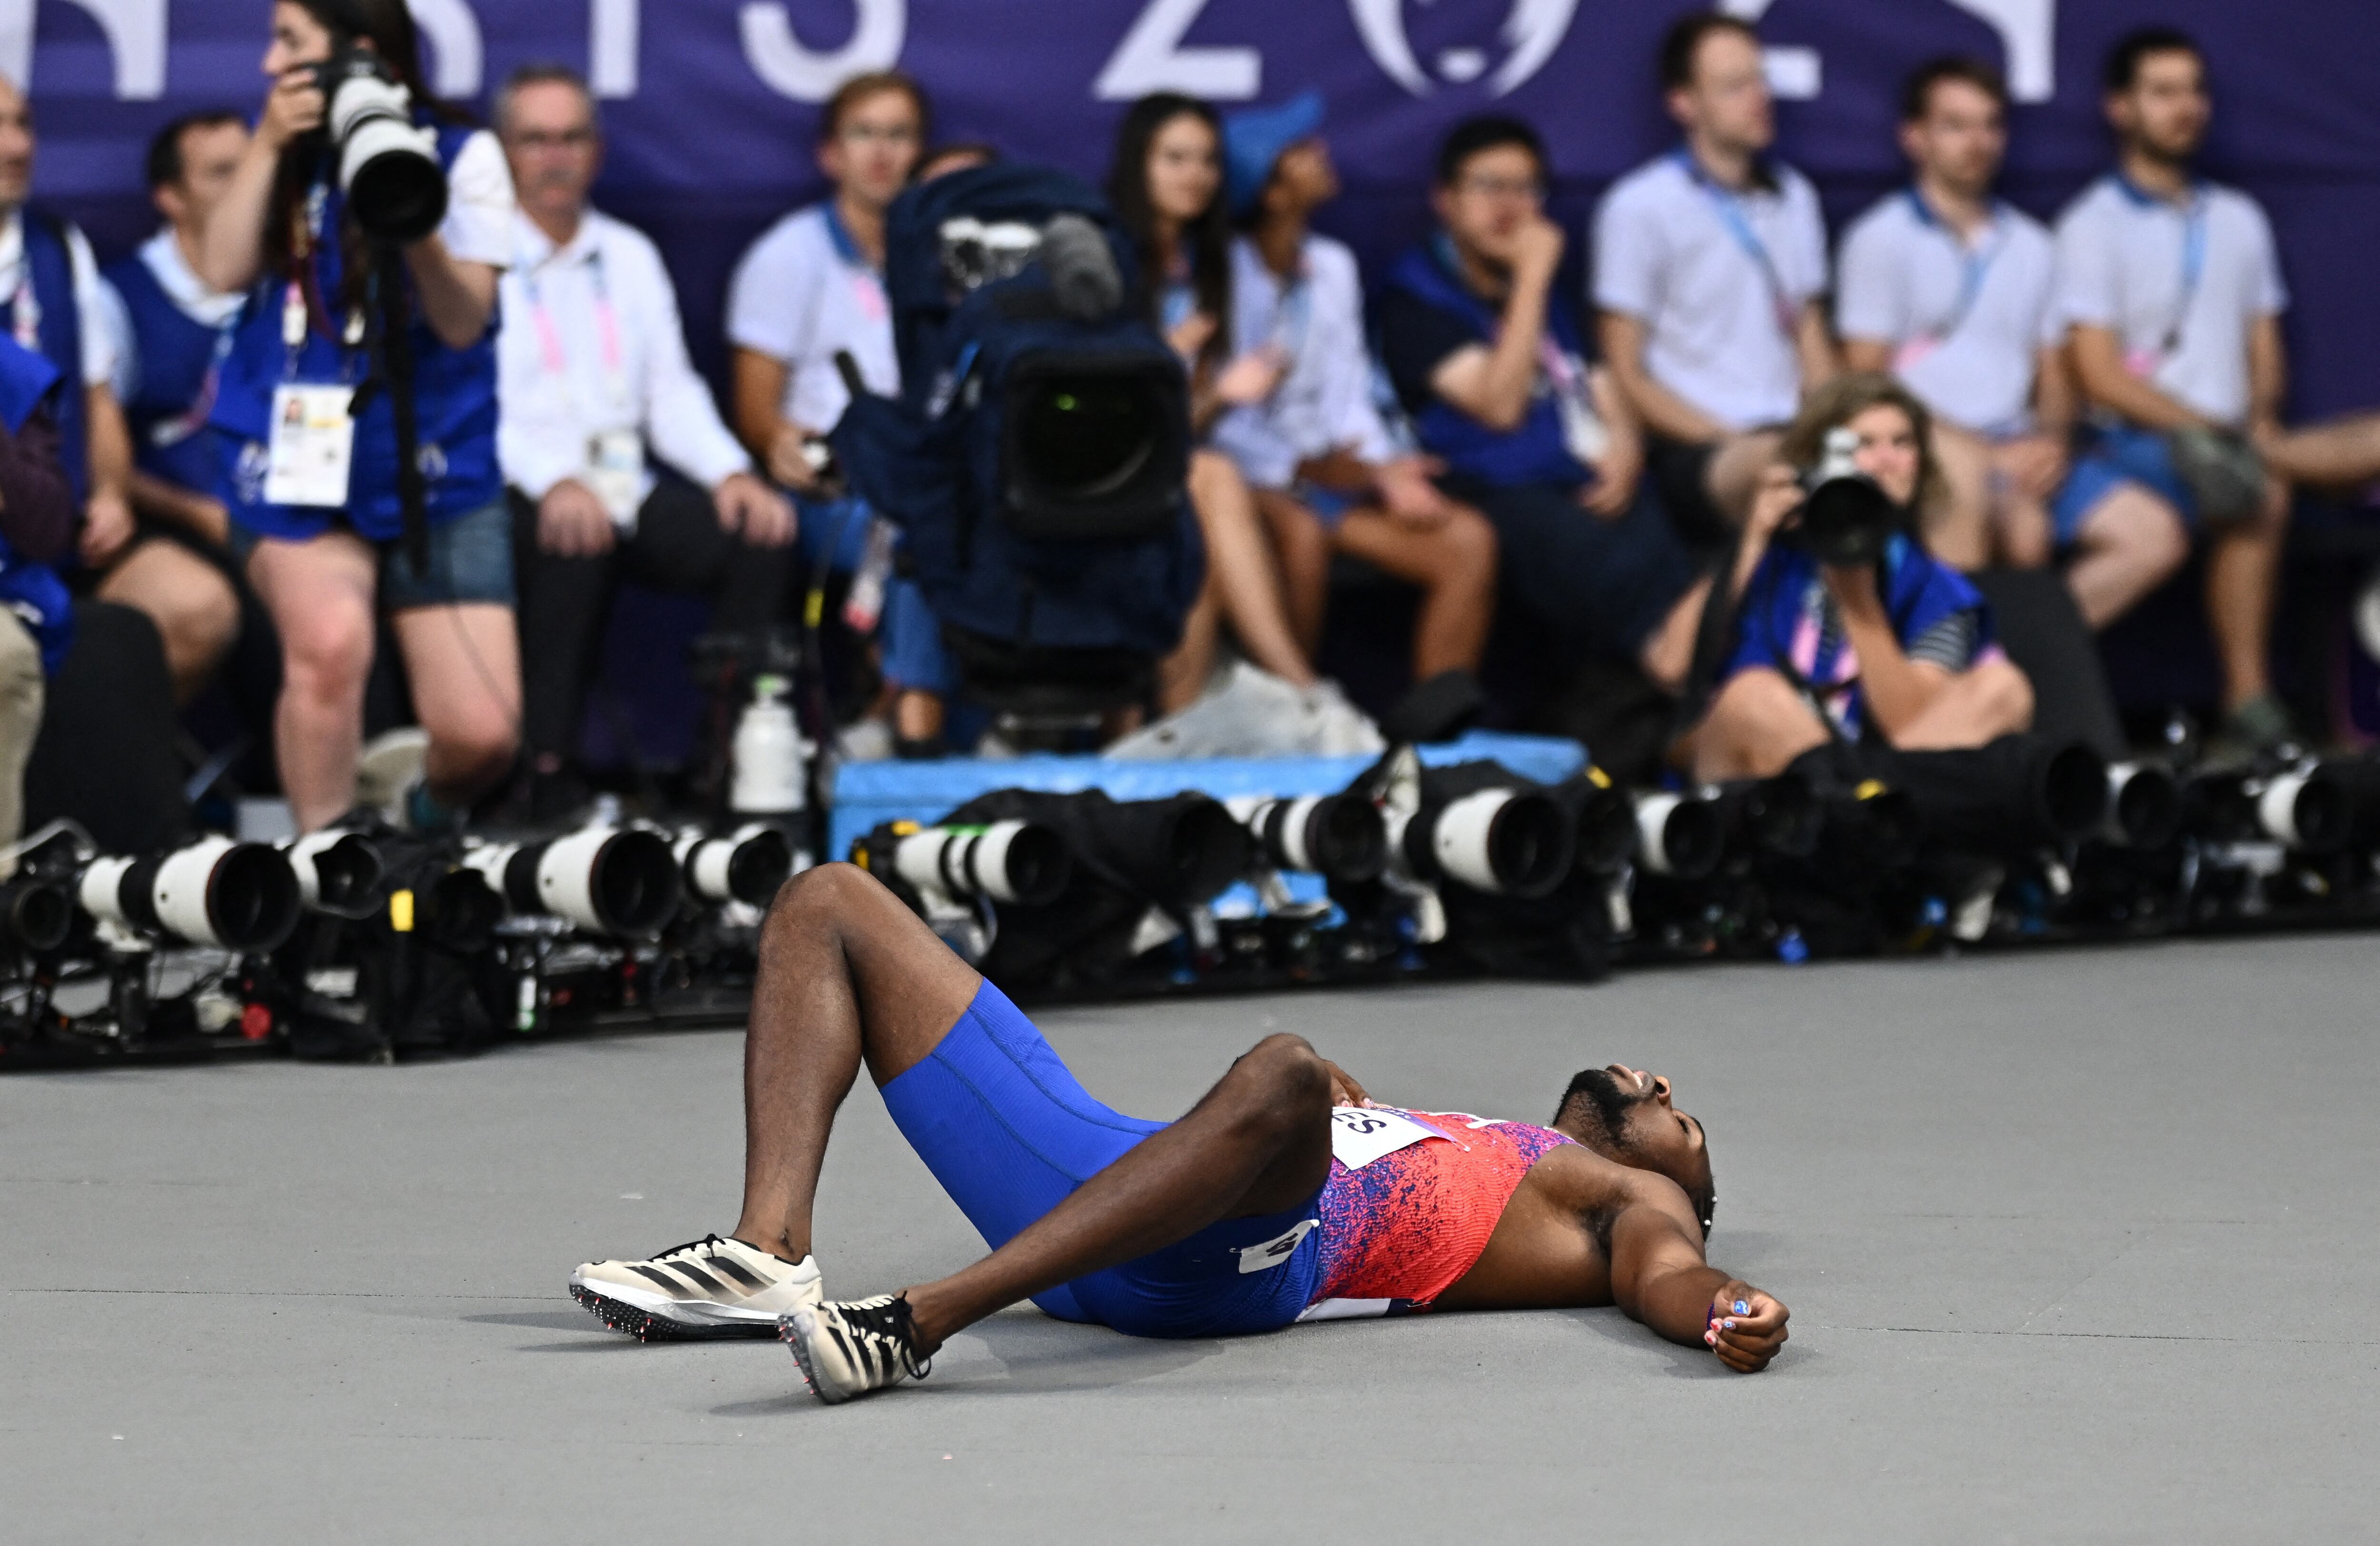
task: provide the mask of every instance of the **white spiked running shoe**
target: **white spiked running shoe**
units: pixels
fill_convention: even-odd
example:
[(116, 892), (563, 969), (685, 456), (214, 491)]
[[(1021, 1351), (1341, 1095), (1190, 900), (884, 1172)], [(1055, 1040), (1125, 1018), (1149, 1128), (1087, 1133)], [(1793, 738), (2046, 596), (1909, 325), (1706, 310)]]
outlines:
[(879, 1296), (856, 1301), (824, 1302), (789, 1312), (780, 1320), (780, 1335), (790, 1346), (813, 1394), (826, 1404), (839, 1404), (909, 1379), (924, 1379), (930, 1370), (930, 1357), (921, 1354), (907, 1299), (892, 1296)]
[(580, 1264), (570, 1276), (570, 1294), (608, 1326), (643, 1341), (774, 1336), (781, 1315), (822, 1301), (821, 1276), (812, 1256), (794, 1263), (737, 1240), (710, 1235), (642, 1260), (611, 1260)]

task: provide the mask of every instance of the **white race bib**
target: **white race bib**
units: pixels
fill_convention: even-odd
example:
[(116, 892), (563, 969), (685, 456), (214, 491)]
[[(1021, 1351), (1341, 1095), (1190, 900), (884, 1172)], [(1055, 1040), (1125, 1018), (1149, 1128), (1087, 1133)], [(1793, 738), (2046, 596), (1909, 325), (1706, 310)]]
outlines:
[(266, 504), (344, 509), (348, 500), (355, 426), (349, 412), (355, 390), (352, 386), (282, 384), (274, 389), (263, 497)]
[(1347, 1170), (1358, 1169), (1388, 1154), (1429, 1139), (1447, 1140), (1446, 1135), (1398, 1111), (1381, 1107), (1338, 1107), (1332, 1111), (1332, 1154)]
[(590, 436), (585, 480), (616, 526), (626, 527), (637, 515), (645, 468), (642, 438), (635, 430), (613, 430)]

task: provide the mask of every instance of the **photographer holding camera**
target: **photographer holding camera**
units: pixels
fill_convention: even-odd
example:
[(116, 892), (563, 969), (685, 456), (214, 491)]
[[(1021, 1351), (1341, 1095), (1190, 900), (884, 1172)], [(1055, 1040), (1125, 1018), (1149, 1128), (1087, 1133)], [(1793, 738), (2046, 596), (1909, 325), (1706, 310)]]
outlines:
[(1814, 392), (1758, 485), (1733, 568), (1736, 626), (1710, 708), (1689, 739), (1694, 774), (1703, 781), (1769, 776), (1828, 740), (1875, 737), (1903, 750), (1973, 748), (2030, 725), (2033, 711), (2032, 685), (1994, 642), (1988, 610), (1973, 586), (1925, 551), (1915, 534), (1914, 511), (1940, 477), (1930, 450), (1928, 414), (1913, 395), (1888, 375), (1869, 372), (1840, 377)]
[(301, 830), (322, 826), (352, 804), (377, 606), (389, 613), (428, 741), (423, 776), (407, 790), (404, 814), (415, 826), (443, 825), (506, 774), (516, 752), (520, 699), (509, 518), (496, 451), (496, 369), (492, 325), (499, 276), (510, 255), (515, 200), (500, 145), (422, 90), (414, 23), (401, 0), (279, 0), (262, 67), (273, 81), (255, 136), (202, 232), (201, 277), (216, 289), (251, 291), (224, 365), (212, 421), (233, 447), (224, 491), (235, 549), (284, 639), (285, 681), (274, 724), (282, 783)]

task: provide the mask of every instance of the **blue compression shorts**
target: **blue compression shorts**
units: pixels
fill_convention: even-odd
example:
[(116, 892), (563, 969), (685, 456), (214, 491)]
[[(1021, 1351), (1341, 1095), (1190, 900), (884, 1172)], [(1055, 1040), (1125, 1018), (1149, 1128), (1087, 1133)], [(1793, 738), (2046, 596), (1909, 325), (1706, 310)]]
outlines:
[[(996, 1249), (1063, 1200), (1083, 1182), (1167, 1124), (1123, 1116), (1089, 1097), (1022, 1011), (987, 980), (933, 1052), (880, 1090), (888, 1110), (907, 1140), (990, 1247)], [(1136, 1336), (1185, 1338), (1270, 1331), (1294, 1322), (1320, 1285), (1317, 1198), (1280, 1213), (1225, 1220), (1161, 1249), (1035, 1296), (1034, 1303), (1054, 1318), (1097, 1323)]]

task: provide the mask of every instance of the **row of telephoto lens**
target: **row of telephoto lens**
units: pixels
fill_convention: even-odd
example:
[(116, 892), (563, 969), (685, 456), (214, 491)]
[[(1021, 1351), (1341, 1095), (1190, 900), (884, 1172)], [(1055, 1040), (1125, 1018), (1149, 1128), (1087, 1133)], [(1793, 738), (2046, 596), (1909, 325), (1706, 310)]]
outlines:
[[(1832, 957), (2269, 927), (2325, 928), (2380, 923), (2380, 760), (2289, 757), (2231, 768), (2107, 761), (2085, 746), (2013, 736), (1975, 750), (1906, 753), (1868, 746), (1822, 746), (1772, 778), (1658, 792), (1625, 789), (1591, 766), (1560, 785), (1538, 784), (1489, 761), (1427, 767), (1409, 746), (1393, 749), (1342, 792), (1315, 796), (1117, 801), (1099, 792), (994, 791), (926, 823), (880, 824), (844, 856), (893, 890), (954, 951), (1026, 1000), (1484, 975), (1591, 980), (1631, 963)], [(103, 856), (70, 827), (42, 835), (0, 892), (0, 1068), (266, 1053), (382, 1060), (573, 1029), (740, 1024), (747, 1006), (767, 904), (806, 861), (807, 831), (763, 821), (718, 831), (628, 822), (502, 840), (346, 825), (275, 846), (209, 837), (165, 854)]]

